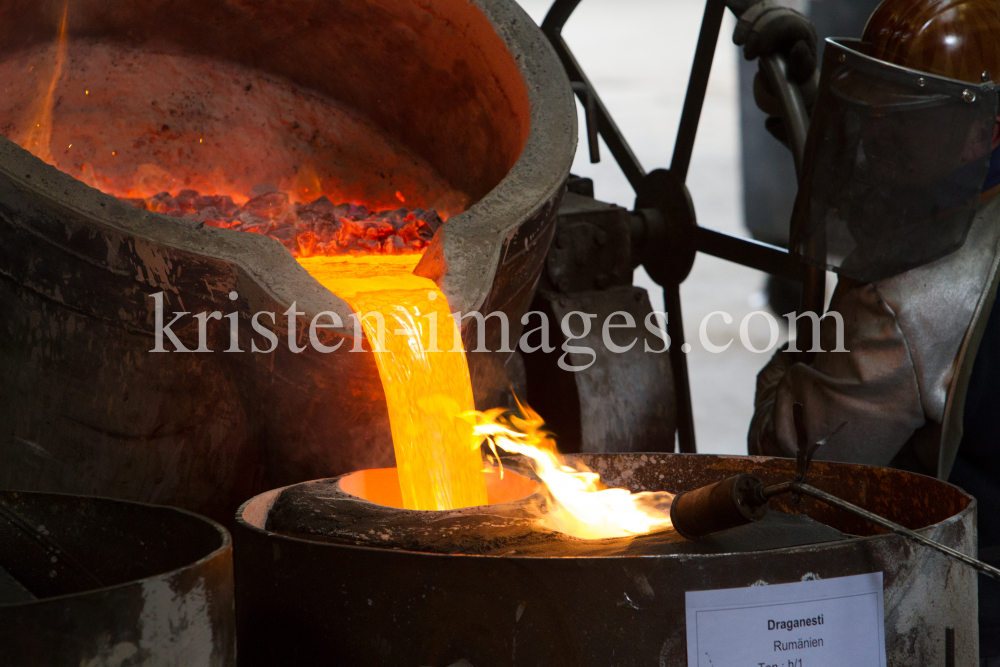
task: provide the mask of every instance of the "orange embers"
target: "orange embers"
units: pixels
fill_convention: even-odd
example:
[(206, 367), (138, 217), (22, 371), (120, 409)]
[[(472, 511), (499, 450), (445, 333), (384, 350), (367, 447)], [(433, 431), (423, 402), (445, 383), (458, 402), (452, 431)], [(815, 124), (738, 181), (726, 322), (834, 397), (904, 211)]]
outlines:
[(474, 409), (470, 377), (457, 326), (450, 313), (446, 299), (433, 281), (412, 274), (420, 255), (300, 257), (298, 262), (323, 285), (349, 303), (359, 316), (365, 333), (375, 355), (387, 402), (403, 504), (406, 509), (441, 510), (487, 504), (487, 493), (480, 450), (470, 445), (474, 440), (472, 425), (461, 416)]

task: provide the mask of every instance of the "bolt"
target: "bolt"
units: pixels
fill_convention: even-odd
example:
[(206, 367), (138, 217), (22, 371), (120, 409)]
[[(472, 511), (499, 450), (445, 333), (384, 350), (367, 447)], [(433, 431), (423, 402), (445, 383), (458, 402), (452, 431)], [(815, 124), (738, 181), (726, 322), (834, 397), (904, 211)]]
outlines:
[(985, 70), (982, 74), (981, 76), (982, 82), (986, 83), (987, 82), (991, 81), (992, 77), (991, 72), (987, 70)]
[(923, 77), (919, 77), (917, 80), (917, 85), (920, 87), (924, 87), (926, 84), (926, 79)]
[(962, 94), (962, 99), (968, 103), (972, 103), (976, 101), (977, 97), (974, 91), (969, 89), (965, 89)]
[(839, 56), (838, 60), (842, 63), (846, 62), (846, 55), (842, 53)]

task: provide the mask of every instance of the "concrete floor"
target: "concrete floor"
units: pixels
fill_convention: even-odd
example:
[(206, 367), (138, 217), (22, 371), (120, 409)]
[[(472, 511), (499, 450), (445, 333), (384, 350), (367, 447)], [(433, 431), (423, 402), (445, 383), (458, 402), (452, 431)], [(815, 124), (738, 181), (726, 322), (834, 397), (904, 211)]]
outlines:
[[(563, 34), (646, 171), (669, 166), (705, 0), (585, 0), (567, 24)], [(698, 449), (702, 453), (746, 454), (746, 434), (752, 414), (756, 374), (772, 354), (747, 351), (740, 339), (740, 323), (746, 315), (763, 307), (763, 274), (709, 256), (699, 255), (691, 274), (681, 289), (686, 339), (691, 345), (689, 360)], [(743, 224), (737, 91), (737, 49), (730, 40), (736, 20), (727, 12), (717, 51), (687, 182), (700, 225), (734, 235), (749, 236)], [(602, 144), (602, 163), (590, 165), (583, 133), (573, 173), (594, 178), (596, 198), (632, 208), (635, 194)], [(705, 317), (716, 310), (732, 315), (732, 324), (725, 324), (718, 314), (711, 319), (706, 333), (714, 344), (735, 341), (724, 353), (712, 354), (699, 341), (699, 326)], [(766, 348), (770, 335), (765, 319), (757, 315), (750, 321), (749, 339), (756, 349)], [(635, 276), (635, 284), (649, 289), (655, 308), (662, 311), (662, 292), (640, 267)], [(550, 0), (519, 0), (527, 12), (540, 23), (551, 4)], [(781, 326), (778, 346), (785, 341), (785, 328)]]

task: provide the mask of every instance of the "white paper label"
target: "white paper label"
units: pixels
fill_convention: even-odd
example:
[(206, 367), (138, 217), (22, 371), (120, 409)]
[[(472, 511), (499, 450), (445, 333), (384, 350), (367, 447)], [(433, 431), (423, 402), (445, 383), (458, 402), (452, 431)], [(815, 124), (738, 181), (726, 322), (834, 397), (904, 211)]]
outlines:
[(688, 667), (881, 667), (886, 666), (885, 649), (882, 572), (871, 574), (785, 584), (755, 586), (744, 588), (686, 592), (686, 606)]

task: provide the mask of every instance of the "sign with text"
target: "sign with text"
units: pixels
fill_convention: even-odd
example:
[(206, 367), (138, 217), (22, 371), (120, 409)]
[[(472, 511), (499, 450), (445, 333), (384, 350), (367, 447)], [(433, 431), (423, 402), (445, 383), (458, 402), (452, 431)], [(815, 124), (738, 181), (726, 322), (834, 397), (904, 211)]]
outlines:
[(744, 588), (686, 592), (686, 608), (688, 667), (869, 667), (886, 667), (885, 648), (882, 572), (871, 574), (784, 584), (755, 586)]

